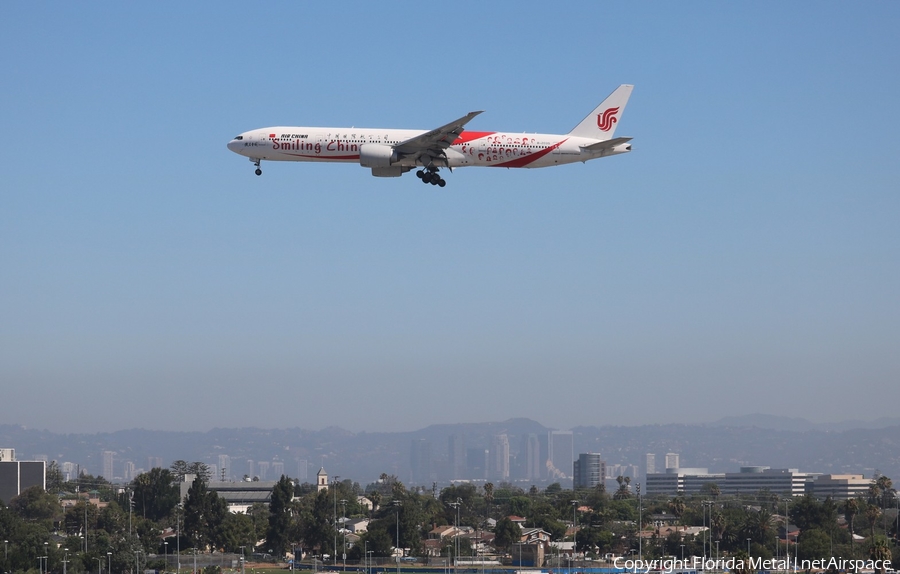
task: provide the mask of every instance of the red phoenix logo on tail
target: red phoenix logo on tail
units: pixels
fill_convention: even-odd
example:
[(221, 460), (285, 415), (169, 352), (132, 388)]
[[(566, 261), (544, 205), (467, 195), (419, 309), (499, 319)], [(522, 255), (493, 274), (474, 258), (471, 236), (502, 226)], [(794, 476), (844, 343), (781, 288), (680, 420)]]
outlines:
[(613, 124), (617, 122), (616, 114), (619, 112), (619, 107), (607, 108), (602, 114), (598, 114), (598, 128), (603, 131), (608, 131), (612, 128)]

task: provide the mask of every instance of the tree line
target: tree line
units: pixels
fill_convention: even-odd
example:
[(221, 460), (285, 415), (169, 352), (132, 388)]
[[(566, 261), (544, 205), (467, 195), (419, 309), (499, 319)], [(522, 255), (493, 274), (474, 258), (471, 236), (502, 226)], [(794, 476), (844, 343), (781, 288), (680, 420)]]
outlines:
[[(525, 490), (509, 483), (461, 484), (442, 488), (407, 487), (394, 476), (385, 474), (364, 487), (350, 480), (331, 482), (326, 490), (282, 476), (273, 489), (269, 504), (256, 503), (245, 513), (230, 513), (224, 500), (209, 487), (210, 472), (204, 464), (177, 461), (169, 469), (153, 468), (123, 487), (86, 474), (66, 483), (48, 469), (48, 492), (36, 486), (0, 507), (0, 534), (5, 542), (2, 572), (62, 572), (64, 563), (72, 574), (111, 568), (113, 572), (131, 572), (137, 567), (166, 568), (159, 556), (177, 552), (265, 552), (280, 557), (298, 547), (307, 555), (363, 560), (365, 550), (382, 559), (392, 556), (398, 547), (408, 556), (425, 556), (425, 541), (434, 527), (457, 524), (478, 533), (490, 532), (494, 552), (508, 554), (521, 537), (519, 527), (510, 517), (522, 517), (525, 527), (544, 529), (553, 541), (575, 540), (577, 553), (590, 557), (641, 552), (644, 558), (671, 556), (739, 556), (817, 558), (829, 556), (891, 558), (900, 563), (897, 528), (900, 521), (896, 491), (888, 477), (879, 477), (866, 496), (841, 502), (804, 497), (786, 499), (767, 492), (736, 496), (721, 496), (716, 485), (708, 485), (700, 495), (639, 497), (629, 481), (621, 479), (612, 496), (602, 487), (575, 491), (556, 485)], [(345, 546), (341, 528), (342, 519), (365, 518), (370, 522), (356, 544)], [(470, 537), (459, 540), (458, 551), (462, 556), (475, 553)], [(442, 542), (441, 555), (450, 557), (458, 548), (450, 539)], [(182, 502), (179, 488), (189, 474), (195, 476)], [(707, 527), (694, 535), (693, 526)], [(792, 525), (800, 532), (794, 538)]]

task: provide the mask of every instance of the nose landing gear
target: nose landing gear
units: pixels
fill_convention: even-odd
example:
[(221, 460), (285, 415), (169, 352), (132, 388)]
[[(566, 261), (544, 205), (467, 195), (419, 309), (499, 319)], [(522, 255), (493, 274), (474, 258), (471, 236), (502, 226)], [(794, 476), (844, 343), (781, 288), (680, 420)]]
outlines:
[(255, 161), (251, 159), (256, 167), (255, 173), (258, 177), (262, 174), (262, 170), (260, 168), (261, 159), (256, 159)]
[(440, 176), (437, 168), (430, 167), (425, 170), (419, 170), (415, 173), (424, 183), (428, 184), (428, 183), (444, 188), (447, 182), (442, 178)]

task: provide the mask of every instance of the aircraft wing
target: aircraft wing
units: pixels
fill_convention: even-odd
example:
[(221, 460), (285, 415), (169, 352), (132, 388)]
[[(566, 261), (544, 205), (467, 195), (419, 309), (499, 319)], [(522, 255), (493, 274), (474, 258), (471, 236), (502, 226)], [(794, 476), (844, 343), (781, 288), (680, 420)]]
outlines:
[[(406, 157), (416, 157), (428, 156), (432, 158), (444, 158), (444, 152), (458, 137), (464, 130), (464, 126), (483, 111), (473, 111), (467, 115), (445, 125), (409, 139), (393, 146), (399, 155)], [(426, 158), (425, 164), (430, 163)]]
[(632, 140), (634, 138), (628, 137), (620, 137), (602, 141), (586, 146), (582, 146), (582, 149), (592, 151), (600, 151), (612, 148)]

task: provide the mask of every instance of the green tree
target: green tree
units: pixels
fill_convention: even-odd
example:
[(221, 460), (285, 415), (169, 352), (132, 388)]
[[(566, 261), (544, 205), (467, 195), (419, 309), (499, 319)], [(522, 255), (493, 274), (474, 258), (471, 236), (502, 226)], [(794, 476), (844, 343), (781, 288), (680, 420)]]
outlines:
[(139, 475), (132, 481), (134, 511), (143, 517), (155, 521), (159, 521), (170, 515), (179, 502), (180, 490), (173, 474), (170, 470), (157, 467)]
[(831, 536), (824, 530), (817, 528), (802, 531), (798, 538), (797, 555), (800, 560), (811, 560), (829, 556), (831, 551), (832, 545)]
[(48, 528), (52, 528), (54, 520), (58, 520), (63, 516), (58, 497), (47, 492), (38, 485), (27, 489), (17, 496), (12, 498), (9, 505), (10, 510), (26, 521), (37, 522)]
[(285, 553), (291, 541), (291, 537), (297, 534), (292, 526), (291, 513), (291, 505), (294, 489), (294, 483), (287, 477), (283, 475), (276, 484), (271, 495), (269, 507), (269, 515), (268, 528), (266, 534), (266, 541), (268, 549), (272, 550), (275, 556), (280, 556)]
[(195, 462), (189, 463), (183, 460), (175, 460), (170, 468), (172, 473), (175, 478), (176, 482), (183, 482), (186, 475), (192, 474), (200, 478), (203, 482), (208, 483), (211, 477), (211, 471), (207, 464), (200, 462)]
[(494, 545), (499, 548), (508, 551), (512, 544), (520, 540), (521, 536), (521, 528), (507, 517), (504, 517), (497, 521), (494, 531)]
[(198, 475), (190, 487), (184, 506), (184, 532), (194, 547), (203, 550), (216, 546), (219, 536), (220, 527), (227, 512), (227, 504), (214, 492), (208, 490), (206, 482)]
[(220, 529), (219, 539), (222, 549), (226, 552), (239, 552), (242, 546), (252, 548), (260, 538), (257, 534), (253, 520), (248, 514), (240, 513), (233, 513), (229, 512), (225, 516), (221, 524)]

